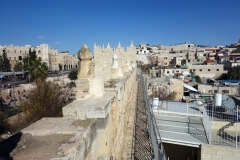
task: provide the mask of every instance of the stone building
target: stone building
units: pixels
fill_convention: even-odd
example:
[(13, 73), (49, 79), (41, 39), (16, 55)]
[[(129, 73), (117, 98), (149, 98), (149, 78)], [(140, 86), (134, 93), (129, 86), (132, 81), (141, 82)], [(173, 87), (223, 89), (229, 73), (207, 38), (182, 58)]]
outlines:
[(61, 64), (63, 70), (70, 70), (73, 68), (77, 68), (78, 66), (78, 60), (76, 55), (70, 55), (68, 51), (64, 51), (59, 54), (57, 49), (53, 49), (47, 44), (41, 44), (38, 46), (34, 47), (30, 45), (20, 46), (15, 46), (12, 44), (8, 46), (1, 46), (0, 44), (0, 56), (3, 52), (3, 50), (6, 50), (7, 55), (10, 61), (10, 62), (13, 70), (14, 65), (18, 62), (20, 62), (19, 57), (19, 56), (23, 57), (23, 58), (28, 56), (30, 48), (33, 52), (34, 49), (36, 51), (36, 55), (37, 57), (41, 57), (42, 61), (46, 63), (49, 68), (49, 71), (52, 71), (59, 70), (59, 64)]
[(13, 67), (19, 60), (19, 56), (24, 57), (28, 55), (29, 51), (29, 50), (31, 47), (31, 45), (19, 46), (15, 46), (12, 44), (8, 46), (7, 45), (3, 46), (0, 45), (0, 55), (2, 55), (4, 49), (6, 51), (8, 58), (10, 61), (10, 63), (12, 67), (13, 69)]
[(32, 48), (36, 51), (36, 53), (37, 57), (41, 57), (42, 61), (46, 63), (49, 68), (51, 68), (49, 61), (50, 61), (50, 55), (56, 55), (58, 54), (58, 50), (56, 49), (49, 48), (51, 47), (47, 44), (41, 44), (38, 46)]
[(50, 62), (50, 66), (49, 70), (53, 71), (58, 70), (60, 70), (59, 65), (59, 63), (62, 67), (62, 70), (71, 70), (73, 68), (78, 68), (78, 61), (79, 61), (76, 55), (72, 55), (67, 51), (63, 51), (58, 54), (56, 55), (50, 55), (50, 59), (49, 64)]

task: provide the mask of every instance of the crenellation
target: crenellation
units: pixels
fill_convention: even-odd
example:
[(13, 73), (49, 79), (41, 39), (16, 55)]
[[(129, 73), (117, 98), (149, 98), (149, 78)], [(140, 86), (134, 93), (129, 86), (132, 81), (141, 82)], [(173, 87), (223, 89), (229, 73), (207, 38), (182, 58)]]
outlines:
[[(133, 42), (131, 42), (130, 47), (127, 48), (127, 50), (124, 50), (119, 41), (117, 48), (111, 48), (109, 42), (109, 48), (106, 49), (102, 48), (95, 47), (94, 50), (94, 57), (98, 60), (96, 61), (95, 62), (95, 71), (96, 77), (103, 77), (105, 82), (111, 78), (111, 67), (109, 66), (112, 66), (112, 58), (115, 54), (118, 58), (118, 68), (121, 68), (119, 72), (120, 77), (122, 77), (121, 70), (124, 72), (125, 69), (123, 67), (127, 66), (126, 65), (126, 60), (129, 59), (129, 61), (133, 63), (133, 65), (131, 66), (136, 66), (134, 63), (136, 63), (136, 49), (133, 45)], [(104, 73), (103, 71), (104, 69)]]

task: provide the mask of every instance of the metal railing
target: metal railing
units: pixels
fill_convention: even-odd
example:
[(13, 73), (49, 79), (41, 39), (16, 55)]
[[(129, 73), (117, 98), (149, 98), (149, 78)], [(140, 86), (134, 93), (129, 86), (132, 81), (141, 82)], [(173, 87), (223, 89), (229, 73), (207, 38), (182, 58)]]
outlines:
[(209, 144), (211, 144), (211, 124), (210, 117), (209, 117), (205, 108), (203, 108), (202, 113), (203, 111), (202, 115), (203, 113), (202, 120), (205, 131), (208, 141)]
[(159, 101), (159, 103), (157, 107), (152, 109), (154, 110), (153, 111), (158, 114), (162, 113), (171, 114), (175, 114), (185, 116), (193, 116), (202, 117), (202, 111), (204, 107), (198, 106), (196, 104), (190, 103), (173, 102), (169, 101)]
[(147, 113), (148, 125), (149, 134), (151, 139), (153, 151), (153, 155), (154, 154), (152, 159), (157, 160), (167, 160), (166, 157), (164, 148), (159, 131), (158, 130), (155, 118), (150, 102), (147, 91), (146, 84), (147, 84), (146, 81), (147, 81), (145, 77), (145, 80), (141, 74), (141, 79), (144, 91), (144, 95), (145, 105)]
[(207, 107), (206, 105), (206, 112), (207, 116), (211, 121), (210, 127), (211, 129), (210, 144), (217, 145), (219, 145), (231, 147), (240, 148), (240, 130), (238, 129), (239, 121), (239, 107), (237, 106), (234, 108), (230, 108), (227, 106), (217, 107), (212, 105), (208, 105)]

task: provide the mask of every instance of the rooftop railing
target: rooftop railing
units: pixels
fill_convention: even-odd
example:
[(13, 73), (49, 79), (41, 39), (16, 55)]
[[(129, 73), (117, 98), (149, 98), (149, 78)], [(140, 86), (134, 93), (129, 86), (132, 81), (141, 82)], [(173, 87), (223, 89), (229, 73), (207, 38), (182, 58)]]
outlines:
[(146, 85), (148, 80), (141, 75), (141, 79), (144, 90), (144, 95), (145, 105), (147, 112), (148, 126), (149, 134), (151, 139), (153, 152), (153, 159), (156, 160), (167, 160), (163, 144), (160, 134), (158, 130), (155, 118), (151, 105), (150, 100), (148, 96)]

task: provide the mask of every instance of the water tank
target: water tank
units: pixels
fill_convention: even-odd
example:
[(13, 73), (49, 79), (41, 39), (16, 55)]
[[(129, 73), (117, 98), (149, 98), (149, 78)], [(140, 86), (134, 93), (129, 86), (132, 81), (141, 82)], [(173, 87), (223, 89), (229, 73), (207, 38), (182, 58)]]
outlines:
[(218, 93), (215, 93), (214, 96), (214, 105), (217, 106), (221, 106), (222, 104), (222, 94)]
[(153, 103), (152, 107), (154, 108), (157, 108), (158, 106), (159, 98), (153, 98), (153, 102), (152, 105)]

